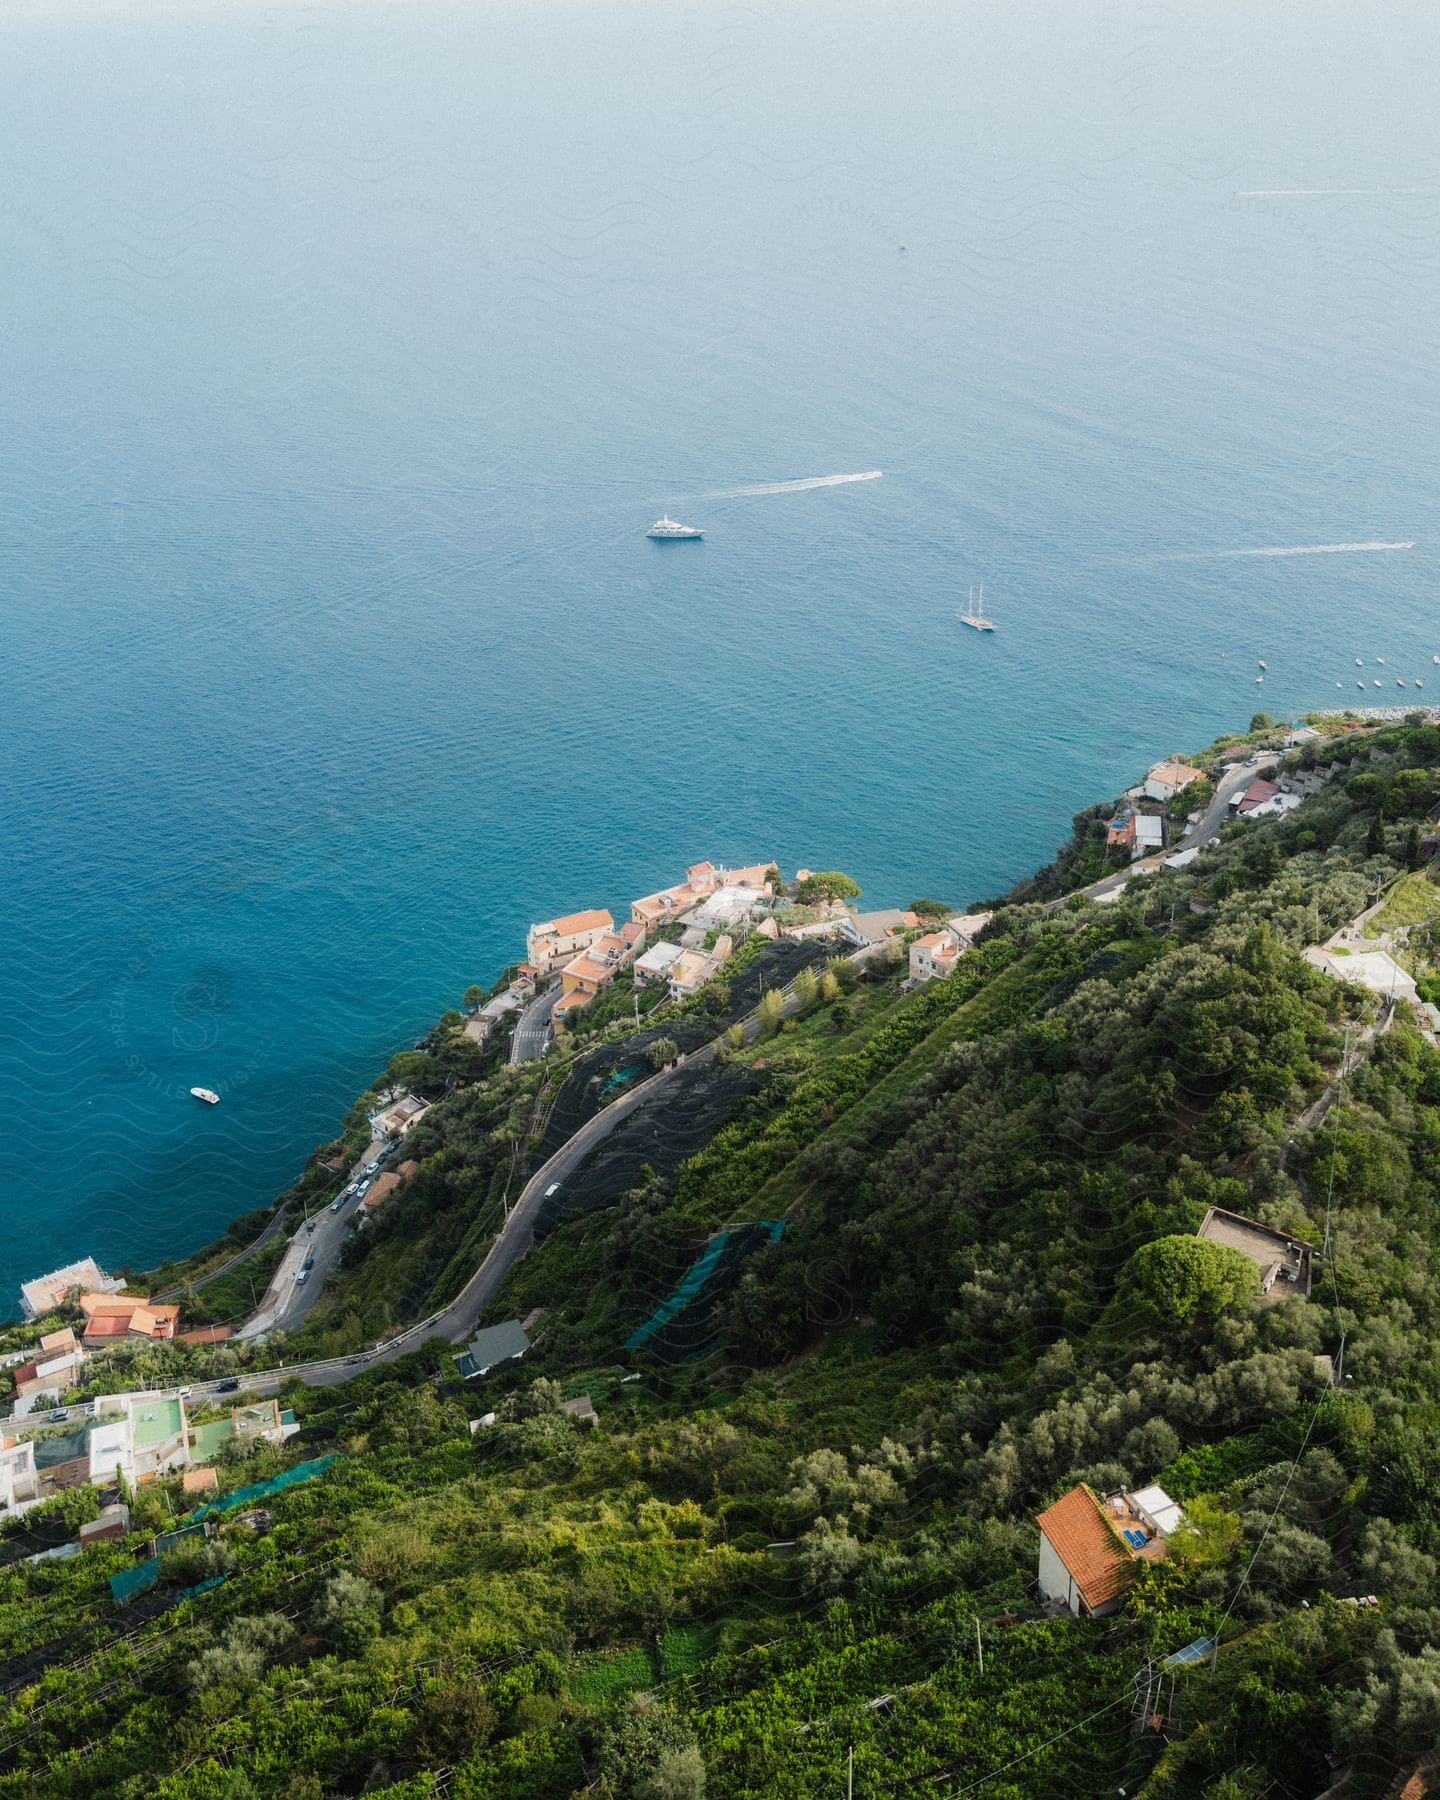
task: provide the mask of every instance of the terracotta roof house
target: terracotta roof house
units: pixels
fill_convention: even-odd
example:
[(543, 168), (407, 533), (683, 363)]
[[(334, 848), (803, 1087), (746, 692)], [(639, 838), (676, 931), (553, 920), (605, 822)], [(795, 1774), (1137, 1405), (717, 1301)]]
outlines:
[(557, 1026), (563, 1028), (569, 1020), (591, 1002), (594, 998), (595, 990), (584, 988), (578, 988), (555, 1002), (551, 1012), (552, 1022)]
[(386, 1171), (375, 1178), (361, 1204), (366, 1213), (371, 1213), (378, 1209), (402, 1183), (402, 1177), (397, 1171)]
[(602, 936), (614, 930), (614, 920), (608, 909), (591, 909), (531, 925), (527, 934), (527, 963), (541, 977), (550, 974)]
[(910, 974), (912, 979), (920, 981), (947, 977), (957, 965), (961, 953), (959, 941), (946, 930), (928, 933), (911, 943), (909, 953)]
[(82, 1294), (80, 1303), (87, 1316), (83, 1337), (87, 1345), (97, 1342), (116, 1341), (128, 1337), (140, 1337), (156, 1341), (172, 1339), (176, 1336), (180, 1311), (178, 1304), (151, 1303), (144, 1297), (103, 1294)]
[(1163, 1558), (1166, 1541), (1185, 1516), (1164, 1490), (1154, 1485), (1131, 1493), (1120, 1489), (1102, 1502), (1089, 1486), (1080, 1483), (1037, 1517), (1041, 1538), (1038, 1575), (1042, 1596), (1065, 1606), (1075, 1617), (1102, 1617), (1116, 1610), (1136, 1572), (1136, 1562)]
[(639, 934), (628, 938), (622, 933), (612, 932), (604, 934), (585, 950), (564, 965), (561, 971), (562, 995), (567, 998), (575, 992), (597, 993), (631, 962), (644, 932), (632, 926), (627, 928)]
[(1236, 797), (1232, 799), (1230, 804), (1236, 814), (1243, 815), (1253, 811), (1280, 793), (1279, 785), (1264, 779), (1258, 778), (1253, 781)]
[(909, 954), (910, 975), (915, 982), (945, 977), (954, 972), (959, 960), (974, 944), (975, 939), (992, 918), (994, 913), (988, 912), (953, 916), (939, 929), (911, 942)]
[(72, 1328), (68, 1326), (41, 1336), (40, 1346), (43, 1351), (60, 1352), (77, 1348), (78, 1340)]
[(1148, 798), (1166, 803), (1186, 787), (1205, 778), (1202, 770), (1178, 761), (1166, 761), (1157, 764), (1150, 771), (1143, 786), (1143, 791)]
[(234, 1327), (227, 1324), (192, 1329), (179, 1334), (179, 1341), (187, 1343), (204, 1345), (225, 1342), (233, 1335)]
[(404, 1179), (408, 1180), (419, 1171), (420, 1165), (414, 1158), (402, 1161), (397, 1167), (397, 1173)]

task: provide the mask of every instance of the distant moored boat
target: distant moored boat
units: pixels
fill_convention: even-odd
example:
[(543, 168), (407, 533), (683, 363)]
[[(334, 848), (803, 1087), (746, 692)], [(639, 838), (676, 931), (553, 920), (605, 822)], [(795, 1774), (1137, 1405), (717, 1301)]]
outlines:
[(219, 1095), (212, 1090), (199, 1086), (190, 1088), (191, 1095), (211, 1105), (219, 1104)]
[(653, 524), (646, 534), (651, 539), (671, 540), (686, 539), (700, 539), (704, 533), (698, 528), (681, 524), (665, 516)]

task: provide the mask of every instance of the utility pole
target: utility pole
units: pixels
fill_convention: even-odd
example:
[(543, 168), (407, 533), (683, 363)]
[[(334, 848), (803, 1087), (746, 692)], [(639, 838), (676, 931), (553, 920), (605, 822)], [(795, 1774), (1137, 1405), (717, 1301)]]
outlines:
[(983, 1676), (984, 1669), (982, 1641), (978, 1614), (974, 1619), (978, 1664), (979, 1673)]
[(847, 1782), (847, 1800), (853, 1800), (853, 1745), (849, 1748), (848, 1757)]

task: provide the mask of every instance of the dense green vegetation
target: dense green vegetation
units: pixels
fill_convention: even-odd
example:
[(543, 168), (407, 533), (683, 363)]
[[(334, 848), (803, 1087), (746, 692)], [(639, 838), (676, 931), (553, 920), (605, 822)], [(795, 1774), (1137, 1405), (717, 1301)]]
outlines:
[[(723, 1034), (768, 983), (761, 956), (726, 992), (554, 1069), (488, 1070), (434, 1108), (411, 1135), (418, 1173), (365, 1231), (304, 1335), (312, 1349), (346, 1348), (453, 1293), (489, 1235), (504, 1184), (562, 1115), (578, 1122), (677, 1048), (721, 1034), (722, 1057), (676, 1087), (675, 1118), (640, 1108), (511, 1275), (493, 1319), (540, 1310), (530, 1357), (467, 1387), (440, 1347), (333, 1389), (287, 1385), (302, 1435), (222, 1473), (228, 1488), (296, 1458), (341, 1453), (328, 1471), (164, 1555), (155, 1589), (121, 1613), (107, 1583), (146, 1547), (143, 1532), (70, 1560), (0, 1567), (0, 1794), (195, 1800), (265, 1796), (804, 1796), (843, 1792), (850, 1753), (859, 1795), (1174, 1796), (1381, 1796), (1440, 1743), (1440, 1211), (1440, 1056), (1411, 1014), (1318, 973), (1298, 954), (1391, 893), (1392, 949), (1424, 979), (1435, 913), (1411, 838), (1440, 791), (1440, 733), (1424, 726), (1338, 733), (1273, 760), (1324, 779), (1296, 813), (1228, 827), (1218, 846), (1100, 906), (1067, 891), (1076, 857), (1021, 889), (948, 981), (905, 992), (902, 965), (816, 965), (797, 979), (798, 1017), (768, 1014), (758, 1042)], [(1051, 1616), (1037, 1595), (1035, 1513), (1081, 1480), (1100, 1490), (1159, 1481), (1186, 1507), (1186, 1525), (1102, 1622)], [(1311, 1291), (1263, 1302), (1249, 1259), (1194, 1236), (1212, 1204), (1266, 1223), (1313, 1248)], [(731, 1245), (697, 1300), (721, 1347), (679, 1361), (622, 1346), (729, 1227)], [(136, 1496), (137, 1523), (152, 1531), (187, 1503), (165, 1482)], [(1219, 1650), (1150, 1680), (1167, 1655), (1204, 1637)], [(587, 1395), (595, 1426), (563, 1409)]]

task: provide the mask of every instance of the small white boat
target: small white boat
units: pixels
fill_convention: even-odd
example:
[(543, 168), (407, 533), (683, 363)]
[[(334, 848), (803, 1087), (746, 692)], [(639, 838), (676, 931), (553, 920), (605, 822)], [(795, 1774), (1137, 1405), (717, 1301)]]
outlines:
[(1372, 685), (1378, 688), (1382, 686), (1381, 679), (1375, 678)]
[(1263, 684), (1264, 680), (1264, 676), (1258, 676), (1255, 678), (1257, 684)]
[(1262, 671), (1268, 669), (1268, 663), (1262, 659), (1258, 661), (1258, 666)]
[(1414, 678), (1414, 684), (1417, 688), (1421, 688), (1424, 684), (1422, 678)]
[(1396, 678), (1396, 684), (1402, 687), (1408, 686), (1404, 678)]
[(1377, 665), (1381, 666), (1385, 666), (1385, 659), (1377, 656), (1376, 661)]
[(1353, 660), (1355, 660), (1356, 666), (1363, 666), (1363, 658), (1357, 657)]
[(1357, 681), (1357, 686), (1363, 689), (1366, 684), (1363, 680)]
[(191, 1095), (211, 1105), (219, 1104), (219, 1095), (212, 1090), (199, 1086), (190, 1088)]
[(1440, 666), (1440, 654), (1432, 655), (1432, 662)]
[(645, 535), (652, 539), (669, 540), (688, 539), (700, 539), (703, 535), (702, 531), (698, 528), (681, 524), (664, 516), (653, 524)]

